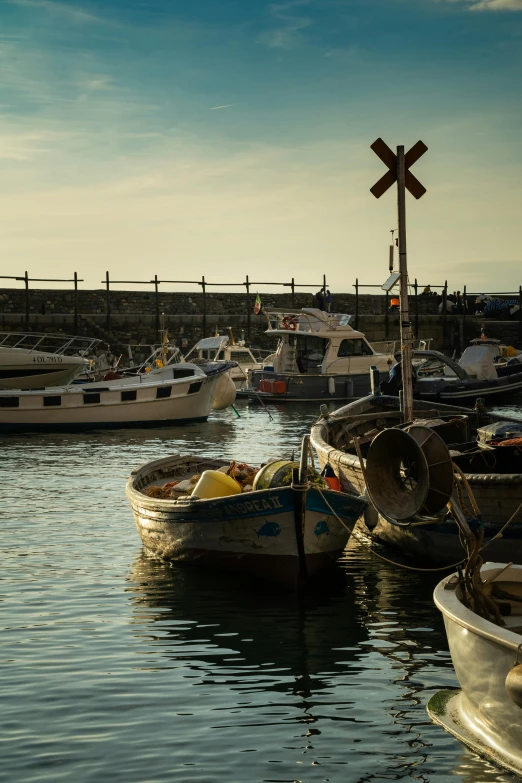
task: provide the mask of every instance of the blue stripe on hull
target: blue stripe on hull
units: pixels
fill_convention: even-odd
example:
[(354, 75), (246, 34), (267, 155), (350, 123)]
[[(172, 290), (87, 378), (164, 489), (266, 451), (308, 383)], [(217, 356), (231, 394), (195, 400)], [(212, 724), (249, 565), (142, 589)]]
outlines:
[[(174, 505), (166, 512), (174, 523), (188, 523), (211, 524), (217, 521), (230, 521), (236, 519), (267, 517), (289, 512), (293, 513), (294, 507), (293, 490), (289, 487), (256, 491), (251, 493), (192, 503)], [(321, 491), (337, 515), (347, 522), (355, 522), (366, 508), (367, 503), (361, 498), (325, 489)], [(311, 488), (307, 493), (306, 510), (332, 517), (332, 512), (318, 490)], [(146, 509), (148, 504), (145, 500), (142, 507)]]

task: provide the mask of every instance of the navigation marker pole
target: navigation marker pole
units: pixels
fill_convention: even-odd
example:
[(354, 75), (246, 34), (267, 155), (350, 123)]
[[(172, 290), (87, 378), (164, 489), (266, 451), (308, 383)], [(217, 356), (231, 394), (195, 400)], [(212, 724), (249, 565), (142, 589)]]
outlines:
[(406, 238), (406, 212), (405, 193), (406, 187), (418, 200), (427, 191), (408, 169), (428, 150), (423, 141), (419, 141), (405, 154), (403, 145), (398, 146), (396, 155), (379, 137), (370, 147), (387, 166), (389, 170), (370, 190), (376, 198), (380, 198), (392, 184), (397, 183), (400, 292), (400, 323), (402, 367), (403, 402), (403, 418), (405, 422), (412, 420), (413, 414), (412, 365), (412, 334), (409, 316)]

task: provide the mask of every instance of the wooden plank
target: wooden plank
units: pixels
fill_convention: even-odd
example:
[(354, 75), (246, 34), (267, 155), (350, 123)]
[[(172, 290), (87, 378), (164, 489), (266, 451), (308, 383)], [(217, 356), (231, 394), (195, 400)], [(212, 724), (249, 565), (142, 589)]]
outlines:
[(383, 138), (378, 138), (371, 146), (371, 148), (375, 153), (388, 168), (395, 171), (396, 167), (396, 156), (390, 148), (386, 144), (382, 139)]
[(413, 165), (428, 149), (426, 145), (420, 140), (405, 154), (405, 165), (407, 169)]
[(420, 199), (426, 192), (426, 189), (416, 178), (409, 170), (406, 170), (405, 175), (405, 186), (409, 191), (416, 199)]
[(371, 189), (370, 187), (370, 192), (377, 198), (379, 198), (395, 183), (397, 178), (395, 170), (389, 170)]

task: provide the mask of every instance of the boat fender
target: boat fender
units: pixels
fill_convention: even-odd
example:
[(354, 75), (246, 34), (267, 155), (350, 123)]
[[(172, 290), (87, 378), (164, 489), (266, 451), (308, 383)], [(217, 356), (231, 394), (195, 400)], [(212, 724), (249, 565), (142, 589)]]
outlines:
[(297, 328), (297, 323), (296, 319), (290, 316), (285, 316), (282, 320), (281, 324), (284, 329), (289, 330), (296, 330)]
[(508, 673), (506, 677), (505, 684), (506, 691), (509, 697), (518, 707), (522, 709), (522, 664), (519, 660), (519, 656), (521, 652), (522, 644), (518, 647), (517, 658), (512, 669)]

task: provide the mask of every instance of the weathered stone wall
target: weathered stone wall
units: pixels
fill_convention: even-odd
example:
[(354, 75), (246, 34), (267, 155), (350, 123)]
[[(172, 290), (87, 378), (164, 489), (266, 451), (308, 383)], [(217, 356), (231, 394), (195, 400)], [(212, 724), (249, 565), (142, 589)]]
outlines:
[[(203, 312), (204, 301), (202, 292), (159, 292), (158, 311), (163, 314), (171, 338), (180, 344), (184, 341), (189, 348), (199, 339), (232, 326), (237, 337), (250, 326), (250, 342), (258, 347), (274, 348), (274, 340), (265, 336), (266, 318), (253, 313), (254, 294), (247, 301), (246, 292), (207, 293), (205, 299), (205, 318)], [(101, 339), (115, 348), (126, 343), (150, 345), (158, 340), (155, 291), (111, 291), (109, 296), (110, 318), (108, 329), (106, 291), (102, 290), (79, 290), (77, 296), (77, 333)], [(439, 296), (410, 297), (410, 311), (413, 324), (418, 309), (418, 338), (431, 338), (433, 347), (451, 352), (460, 349), (480, 333), (481, 317), (448, 316), (444, 319), (437, 311)], [(40, 290), (30, 290), (29, 299), (28, 328), (32, 331), (75, 333), (74, 293), (66, 290)], [(368, 336), (370, 341), (399, 340), (399, 318), (397, 313), (386, 312), (386, 296), (363, 294), (358, 297), (358, 328)], [(1, 289), (0, 294), (0, 330), (26, 331), (26, 301), (24, 289)], [(487, 321), (487, 334), (522, 348), (522, 332), (518, 321)], [(332, 310), (356, 315), (355, 293), (333, 294)], [(264, 307), (292, 308), (292, 296), (289, 292), (261, 294)], [(314, 294), (309, 292), (295, 294), (294, 306), (298, 308), (314, 306)]]

